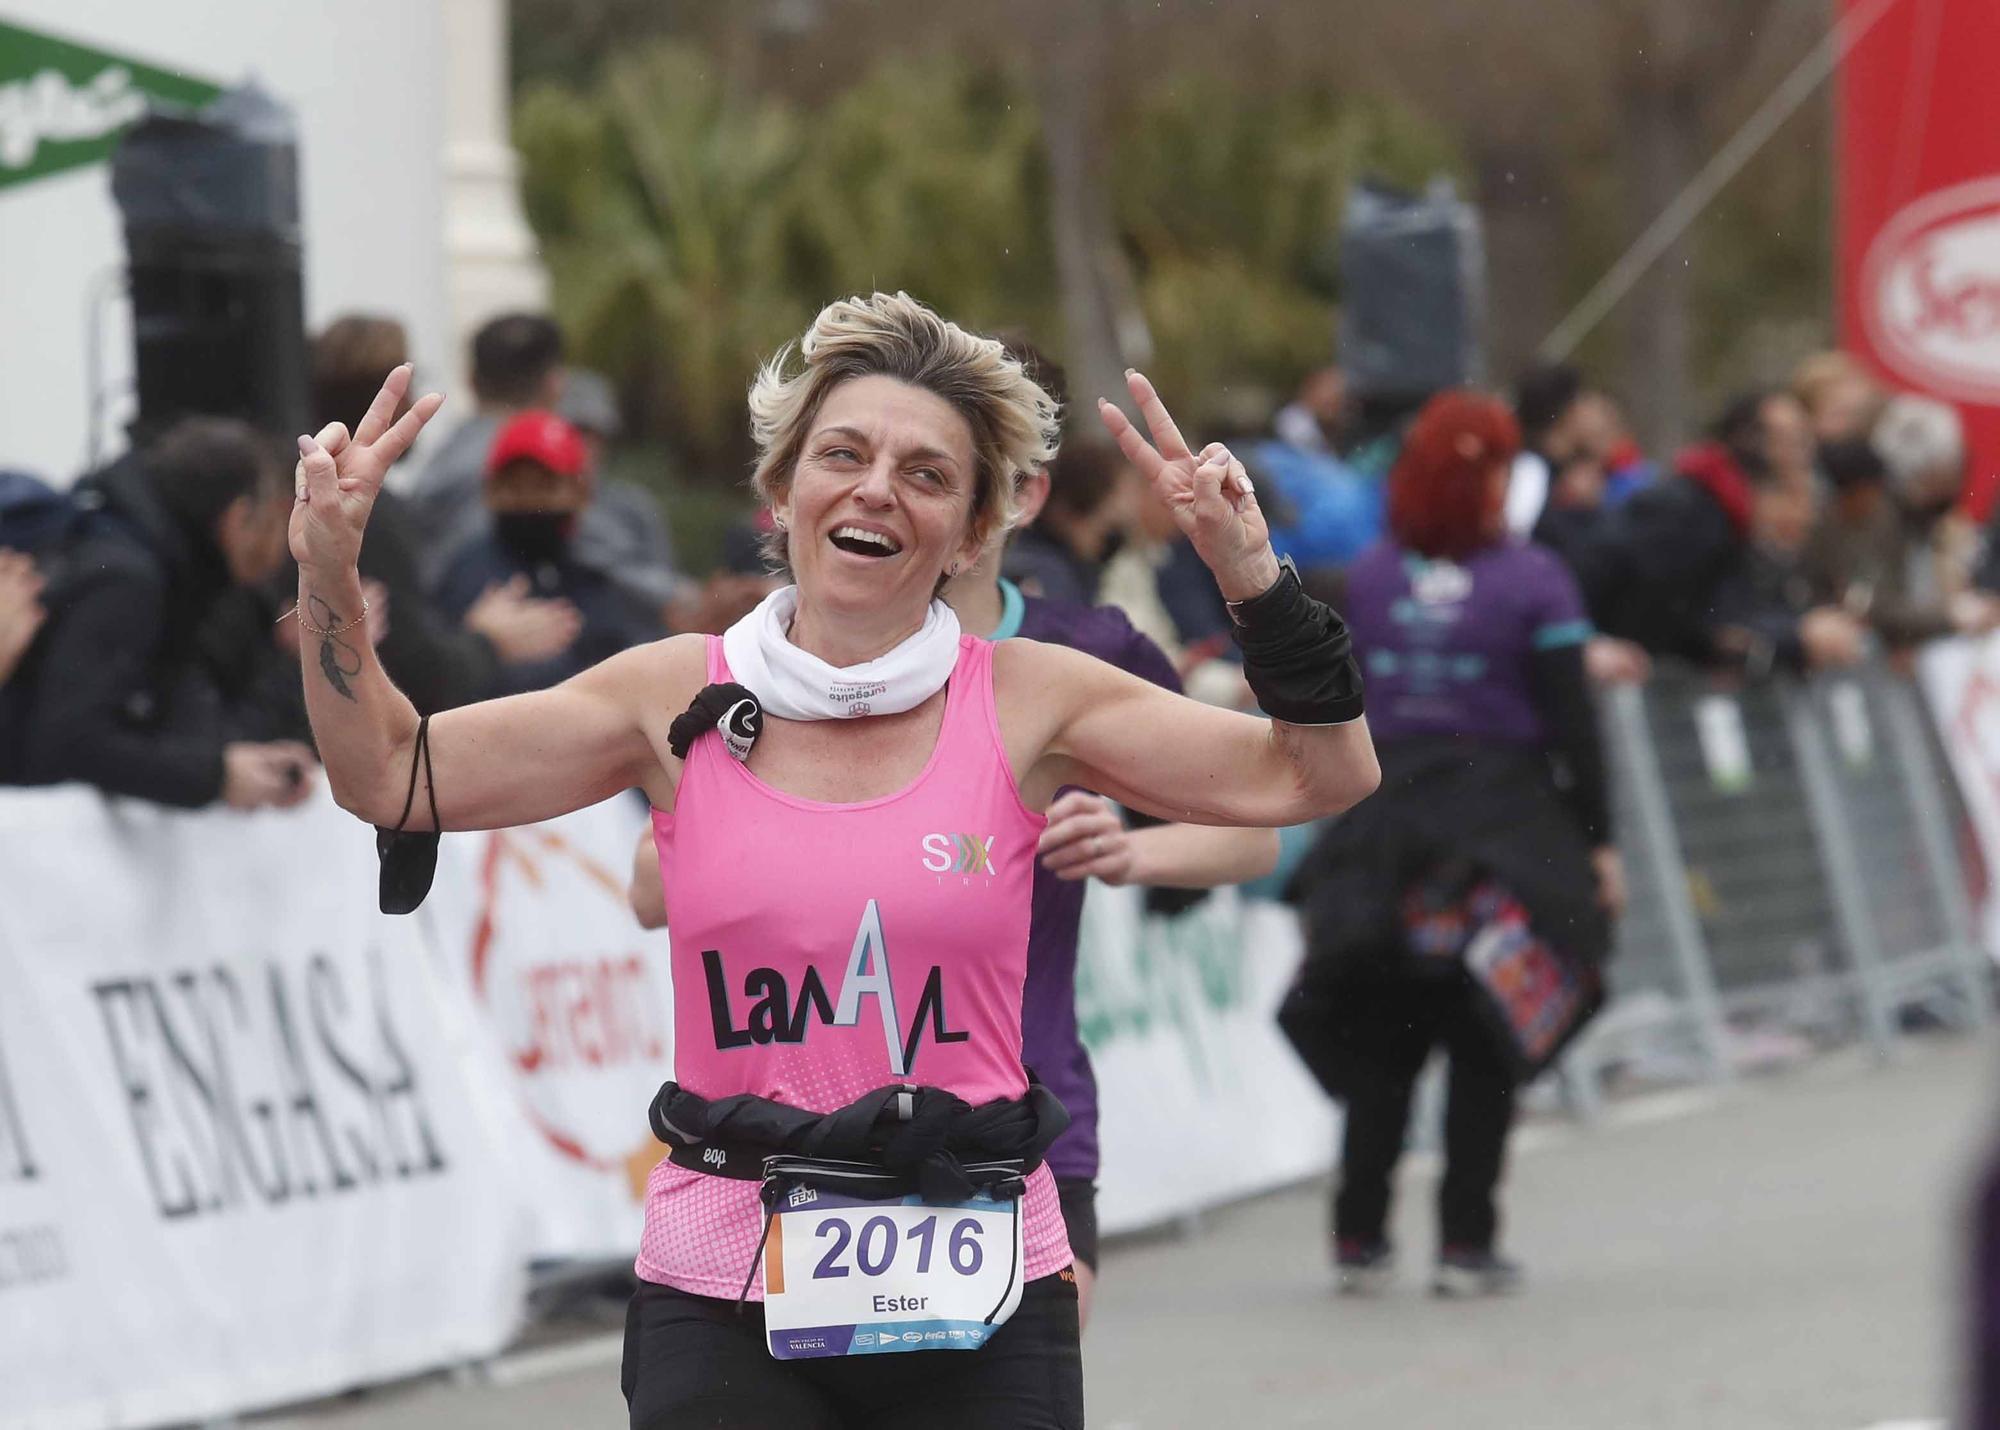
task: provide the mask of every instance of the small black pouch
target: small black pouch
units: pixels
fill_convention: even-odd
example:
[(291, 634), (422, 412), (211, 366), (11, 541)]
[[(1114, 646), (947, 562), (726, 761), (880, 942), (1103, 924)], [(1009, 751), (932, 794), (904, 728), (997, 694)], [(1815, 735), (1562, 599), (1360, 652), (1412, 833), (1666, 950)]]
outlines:
[(752, 691), (737, 683), (711, 683), (701, 690), (684, 713), (673, 720), (669, 733), (669, 746), (676, 758), (685, 760), (696, 739), (711, 729), (717, 729), (728, 752), (740, 762), (747, 762), (762, 725), (761, 707)]
[[(380, 868), (378, 901), (382, 914), (407, 915), (419, 907), (433, 884), (441, 833), (428, 740), (428, 715), (420, 717), (405, 805), (395, 830), (376, 828), (376, 842)], [(432, 831), (407, 831), (405, 827), (413, 807), (419, 759), (422, 763), (433, 824)]]

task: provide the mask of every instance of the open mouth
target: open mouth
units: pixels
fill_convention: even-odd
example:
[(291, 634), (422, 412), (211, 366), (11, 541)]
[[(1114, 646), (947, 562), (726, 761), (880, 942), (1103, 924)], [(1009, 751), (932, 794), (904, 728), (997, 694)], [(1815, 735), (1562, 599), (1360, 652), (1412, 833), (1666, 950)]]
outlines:
[(902, 549), (895, 539), (883, 533), (866, 530), (856, 526), (848, 525), (836, 529), (828, 539), (839, 549), (853, 555), (875, 558), (889, 557), (900, 553)]

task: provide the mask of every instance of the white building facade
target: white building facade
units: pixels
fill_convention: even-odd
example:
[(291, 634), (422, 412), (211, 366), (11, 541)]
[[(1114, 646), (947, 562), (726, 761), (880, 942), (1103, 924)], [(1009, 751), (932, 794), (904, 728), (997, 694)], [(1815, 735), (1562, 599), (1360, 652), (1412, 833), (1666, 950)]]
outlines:
[[(463, 380), (465, 337), (495, 311), (544, 304), (547, 284), (520, 208), (509, 136), (505, 0), (342, 0), (339, 5), (242, 0), (0, 0), (0, 462), (66, 485), (88, 464), (120, 452), (133, 406), (131, 318), (121, 279), (126, 256), (107, 163), (73, 146), (107, 132), (138, 109), (149, 70), (224, 87), (252, 80), (296, 112), (298, 132), (307, 331), (342, 313), (364, 311), (399, 318), (409, 330), (424, 381), (460, 395), (460, 411), (470, 411)], [(103, 53), (103, 70), (60, 74), (42, 61), (49, 41)]]

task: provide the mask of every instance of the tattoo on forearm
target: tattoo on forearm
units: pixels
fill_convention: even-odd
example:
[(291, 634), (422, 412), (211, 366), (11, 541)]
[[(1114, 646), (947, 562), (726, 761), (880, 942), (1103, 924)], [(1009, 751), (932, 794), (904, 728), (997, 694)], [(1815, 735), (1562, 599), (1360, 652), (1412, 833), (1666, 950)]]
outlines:
[[(323, 675), (336, 693), (350, 701), (359, 700), (349, 683), (349, 679), (359, 675), (364, 665), (360, 651), (339, 635), (328, 635), (321, 638), (319, 662)], [(324, 599), (316, 596), (308, 596), (308, 608), (313, 624), (325, 630), (335, 630), (343, 624), (339, 616)]]

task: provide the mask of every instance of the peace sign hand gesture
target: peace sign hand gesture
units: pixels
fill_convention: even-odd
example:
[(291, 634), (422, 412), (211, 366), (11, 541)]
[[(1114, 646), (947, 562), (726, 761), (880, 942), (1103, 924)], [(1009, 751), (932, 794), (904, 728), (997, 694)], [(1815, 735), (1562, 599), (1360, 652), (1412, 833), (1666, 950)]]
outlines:
[(1209, 444), (1199, 455), (1192, 453), (1149, 380), (1137, 371), (1127, 371), (1128, 386), (1152, 436), (1150, 444), (1116, 406), (1100, 398), (1099, 414), (1127, 459), (1151, 483), (1214, 576), (1226, 601), (1246, 600), (1263, 593), (1279, 579), (1279, 565), (1271, 547), (1268, 528), (1244, 465), (1219, 443)]
[(335, 573), (354, 569), (368, 517), (389, 467), (402, 456), (444, 401), (440, 394), (426, 394), (398, 418), (396, 414), (410, 383), (413, 368), (406, 363), (391, 371), (352, 437), (342, 423), (332, 422), (315, 437), (301, 436), (298, 441), (301, 458), (295, 473), (295, 505), (289, 522), (289, 548), (302, 570)]

